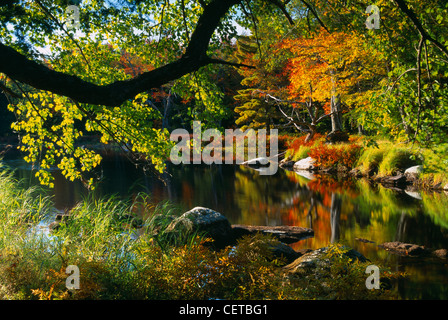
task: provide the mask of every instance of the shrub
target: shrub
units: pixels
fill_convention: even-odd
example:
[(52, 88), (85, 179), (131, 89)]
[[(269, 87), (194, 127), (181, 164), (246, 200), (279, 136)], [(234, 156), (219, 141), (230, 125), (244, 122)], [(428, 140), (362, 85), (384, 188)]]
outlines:
[(316, 161), (316, 165), (320, 167), (326, 168), (333, 167), (338, 165), (343, 166), (350, 168), (354, 165), (358, 158), (361, 147), (355, 144), (346, 144), (332, 145), (322, 144), (315, 147), (311, 148), (309, 155), (311, 157)]
[(312, 146), (318, 145), (324, 141), (324, 136), (318, 133), (316, 133), (311, 141), (305, 142), (306, 136), (307, 135), (294, 138), (289, 140), (287, 144), (287, 149), (285, 157), (293, 161), (297, 161), (304, 158), (308, 157)]

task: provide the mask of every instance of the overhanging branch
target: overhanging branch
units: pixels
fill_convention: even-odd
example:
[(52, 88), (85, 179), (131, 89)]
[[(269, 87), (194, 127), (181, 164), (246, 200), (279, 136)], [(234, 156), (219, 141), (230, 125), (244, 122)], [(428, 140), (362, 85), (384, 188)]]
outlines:
[(208, 64), (217, 62), (207, 56), (207, 51), (211, 37), (222, 19), (233, 5), (239, 4), (240, 0), (212, 0), (205, 8), (190, 39), (184, 55), (177, 60), (159, 68), (144, 73), (130, 80), (116, 82), (102, 86), (85, 81), (78, 77), (53, 70), (44, 65), (29, 59), (15, 50), (0, 42), (0, 72), (5, 74), (12, 79), (25, 83), (37, 89), (44, 90), (68, 97), (80, 103), (87, 103), (96, 105), (115, 106), (120, 105), (127, 100), (132, 99), (138, 94), (152, 88), (159, 87), (186, 74), (193, 72)]

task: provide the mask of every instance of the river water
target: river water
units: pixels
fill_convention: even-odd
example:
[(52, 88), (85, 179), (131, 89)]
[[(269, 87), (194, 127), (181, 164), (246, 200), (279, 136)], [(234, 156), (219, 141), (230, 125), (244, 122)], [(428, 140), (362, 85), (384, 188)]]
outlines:
[[(101, 181), (96, 191), (98, 196), (117, 195), (128, 199), (139, 192), (149, 193), (154, 202), (170, 200), (186, 211), (196, 206), (208, 207), (222, 213), (233, 224), (268, 225), (292, 225), (312, 228), (316, 236), (293, 244), (294, 249), (308, 248), (316, 249), (338, 241), (356, 249), (374, 263), (379, 262), (394, 271), (408, 272), (408, 279), (398, 281), (396, 288), (403, 299), (448, 299), (448, 260), (430, 256), (423, 258), (396, 255), (377, 246), (385, 242), (398, 241), (426, 246), (433, 249), (448, 248), (448, 196), (444, 193), (426, 192), (410, 192), (388, 189), (361, 179), (340, 178), (328, 176), (314, 176), (281, 169), (274, 175), (260, 175), (258, 171), (247, 167), (234, 165), (170, 165), (162, 180), (152, 173), (146, 174), (140, 169), (119, 157), (103, 161), (100, 173)], [(68, 182), (55, 170), (55, 187), (52, 193), (57, 209), (73, 206), (88, 193), (81, 183)], [(5, 160), (6, 164), (16, 170), (16, 176), (32, 184), (36, 183), (29, 165), (20, 160)]]

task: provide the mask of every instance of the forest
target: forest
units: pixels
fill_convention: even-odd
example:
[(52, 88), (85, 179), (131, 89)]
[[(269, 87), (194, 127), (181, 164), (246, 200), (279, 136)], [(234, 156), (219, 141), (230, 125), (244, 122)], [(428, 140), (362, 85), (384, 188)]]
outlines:
[[(193, 132), (193, 124), (200, 120), (201, 130), (214, 129), (223, 134), (226, 129), (277, 131), (282, 164), (287, 165), (309, 158), (327, 174), (350, 173), (350, 179), (365, 177), (376, 182), (403, 183), (405, 169), (418, 165), (419, 177), (411, 183), (424, 192), (442, 192), (448, 188), (448, 3), (442, 0), (229, 0), (4, 0), (0, 4), (0, 158), (13, 150), (32, 167), (32, 178), (39, 182), (30, 189), (20, 185), (9, 171), (0, 167), (1, 222), (4, 233), (0, 239), (1, 255), (6, 257), (0, 264), (0, 298), (27, 299), (174, 299), (215, 297), (229, 299), (307, 299), (390, 298), (390, 292), (366, 292), (363, 287), (365, 264), (353, 266), (344, 284), (331, 280), (338, 293), (330, 292), (307, 277), (309, 291), (290, 283), (285, 286), (280, 275), (269, 279), (282, 262), (266, 258), (268, 247), (261, 245), (253, 259), (249, 253), (251, 245), (246, 238), (232, 255), (232, 248), (212, 254), (201, 239), (183, 239), (170, 254), (171, 239), (150, 234), (131, 244), (128, 238), (114, 238), (123, 231), (122, 220), (116, 222), (115, 211), (120, 216), (151, 211), (149, 228), (159, 230), (161, 221), (155, 221), (156, 214), (168, 215), (177, 210), (167, 204), (148, 202), (139, 195), (126, 205), (112, 197), (99, 202), (91, 197), (74, 207), (71, 224), (62, 224), (51, 250), (37, 258), (31, 253), (45, 244), (36, 240), (34, 248), (21, 238), (29, 226), (29, 219), (39, 221), (51, 207), (48, 199), (33, 188), (56, 189), (55, 170), (69, 183), (79, 182), (89, 192), (101, 188), (102, 166), (108, 156), (118, 154), (145, 172), (163, 176), (169, 165), (170, 153), (176, 142), (169, 135), (178, 128)], [(86, 290), (66, 291), (64, 270), (70, 259), (87, 270)], [(446, 200), (441, 198), (432, 214), (446, 228), (447, 216), (442, 207)], [(326, 177), (298, 189), (308, 195), (311, 185), (344, 185), (345, 181), (329, 182)], [(242, 193), (257, 189), (248, 174), (236, 182), (249, 185)], [(345, 248), (333, 243), (328, 256), (341, 254)], [(342, 272), (344, 262), (339, 259), (331, 272)], [(399, 278), (403, 275), (386, 271), (381, 277)], [(334, 195), (324, 196), (326, 203), (338, 203)], [(190, 194), (195, 187), (183, 185), (182, 192)], [(119, 264), (101, 264), (105, 256)], [(80, 245), (76, 250), (69, 246), (77, 240)], [(287, 184), (299, 178), (289, 175)], [(24, 271), (27, 265), (34, 269), (30, 274)], [(294, 202), (293, 213), (302, 204)], [(306, 221), (300, 217), (289, 221)], [(217, 289), (210, 283), (221, 283)], [(349, 288), (355, 288), (351, 297)]]

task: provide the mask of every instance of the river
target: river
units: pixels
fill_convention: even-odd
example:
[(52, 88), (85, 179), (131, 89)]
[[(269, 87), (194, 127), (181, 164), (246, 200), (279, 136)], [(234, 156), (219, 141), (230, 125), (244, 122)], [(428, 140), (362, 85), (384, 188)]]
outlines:
[[(359, 251), (369, 259), (385, 265), (394, 271), (403, 271), (409, 274), (408, 279), (398, 281), (397, 289), (402, 299), (448, 299), (448, 260), (430, 256), (423, 258), (396, 255), (377, 246), (383, 242), (398, 241), (426, 246), (433, 249), (448, 248), (448, 197), (445, 193), (427, 192), (410, 192), (388, 189), (363, 179), (340, 178), (328, 176), (301, 175), (280, 168), (275, 175), (261, 175), (255, 170), (247, 167), (234, 165), (168, 165), (167, 173), (160, 179), (154, 173), (144, 174), (142, 170), (119, 156), (103, 161), (100, 172), (101, 180), (96, 190), (97, 196), (117, 195), (126, 199), (142, 191), (150, 194), (154, 202), (169, 200), (186, 211), (196, 206), (208, 207), (224, 214), (232, 224), (269, 225), (292, 225), (313, 228), (315, 237), (293, 244), (294, 249), (308, 248), (317, 249), (337, 240)], [(72, 206), (88, 193), (81, 183), (67, 181), (55, 170), (55, 189), (51, 191), (56, 207), (62, 209)], [(16, 171), (16, 176), (32, 184), (37, 183), (28, 164), (16, 159), (5, 159), (5, 163)], [(363, 238), (373, 242), (359, 241)]]

